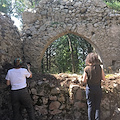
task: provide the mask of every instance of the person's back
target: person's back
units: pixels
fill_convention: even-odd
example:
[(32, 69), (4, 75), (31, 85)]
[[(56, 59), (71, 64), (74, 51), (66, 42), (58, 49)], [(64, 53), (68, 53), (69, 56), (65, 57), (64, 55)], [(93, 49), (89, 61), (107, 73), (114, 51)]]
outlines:
[(32, 77), (32, 74), (30, 70), (30, 66), (28, 64), (28, 70), (24, 68), (21, 68), (22, 64), (22, 60), (19, 58), (18, 58), (14, 60), (14, 68), (9, 70), (6, 76), (7, 84), (7, 85), (11, 85), (11, 98), (13, 113), (13, 120), (22, 120), (22, 116), (20, 110), (21, 105), (23, 105), (26, 109), (29, 116), (29, 120), (35, 120), (34, 112), (32, 103), (31, 98), (29, 94), (27, 89), (26, 78)]
[(98, 65), (90, 65), (85, 67), (85, 71), (87, 74), (87, 78), (88, 76), (87, 80), (87, 84), (90, 85), (100, 85), (101, 84), (102, 76), (102, 71), (101, 66), (97, 64)]
[(11, 87), (12, 87), (11, 90), (16, 90), (21, 89), (27, 86), (26, 83), (26, 77), (29, 78), (30, 74), (31, 73), (28, 73), (27, 69), (23, 68), (17, 68), (19, 69), (14, 68), (9, 70), (8, 69), (8, 74), (9, 78), (6, 78), (7, 80), (10, 79)]
[(98, 58), (97, 54), (91, 53), (89, 53), (86, 58), (86, 65), (87, 65), (84, 70), (83, 79), (84, 83), (86, 83), (86, 98), (88, 106), (88, 120), (100, 120), (100, 106), (102, 94), (101, 84), (101, 80), (105, 80), (105, 78), (103, 70), (100, 65), (100, 60)]

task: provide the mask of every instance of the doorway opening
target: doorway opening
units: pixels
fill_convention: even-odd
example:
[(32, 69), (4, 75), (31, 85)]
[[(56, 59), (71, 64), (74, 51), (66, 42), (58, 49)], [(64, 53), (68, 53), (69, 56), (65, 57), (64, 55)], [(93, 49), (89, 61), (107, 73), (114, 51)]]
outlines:
[(50, 44), (48, 48), (47, 48), (45, 52), (41, 63), (41, 67), (42, 73), (49, 73), (53, 74), (60, 73), (76, 73), (78, 74), (83, 73), (83, 70), (85, 66), (85, 59), (88, 53), (93, 52), (94, 50), (93, 46), (87, 41), (83, 38), (73, 34), (67, 34), (59, 38)]

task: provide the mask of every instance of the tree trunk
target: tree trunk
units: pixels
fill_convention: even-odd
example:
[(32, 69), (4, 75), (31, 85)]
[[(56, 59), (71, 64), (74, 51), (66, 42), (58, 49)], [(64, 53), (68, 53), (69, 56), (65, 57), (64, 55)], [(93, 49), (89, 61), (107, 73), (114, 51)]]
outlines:
[(76, 62), (75, 69), (75, 73), (80, 71), (78, 71), (79, 67), (79, 63), (78, 54), (77, 45), (75, 44), (74, 48), (75, 46), (75, 64)]
[(68, 36), (69, 46), (71, 54), (72, 67), (72, 71), (74, 74), (75, 70), (75, 66), (73, 54), (73, 50), (71, 40), (69, 34), (66, 36)]
[(41, 66), (41, 70), (43, 74), (44, 72), (44, 57), (41, 62), (42, 63)]
[(51, 70), (51, 46), (49, 46), (49, 51), (48, 55), (49, 59), (49, 63), (48, 66), (50, 72)]
[(48, 67), (49, 63), (47, 62), (49, 62), (48, 57), (48, 49), (47, 47), (46, 54), (46, 69), (48, 72), (48, 68), (50, 67)]

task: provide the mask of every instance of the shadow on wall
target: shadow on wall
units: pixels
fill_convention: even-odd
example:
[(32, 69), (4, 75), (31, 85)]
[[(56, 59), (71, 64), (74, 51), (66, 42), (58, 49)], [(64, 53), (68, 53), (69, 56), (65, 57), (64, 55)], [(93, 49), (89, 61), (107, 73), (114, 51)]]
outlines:
[[(5, 80), (4, 80), (8, 70), (14, 67), (13, 66), (11, 63), (5, 62), (2, 66), (2, 68), (0, 68), (0, 84), (4, 84), (3, 83), (5, 84)], [(0, 85), (0, 87), (1, 87), (1, 86)]]

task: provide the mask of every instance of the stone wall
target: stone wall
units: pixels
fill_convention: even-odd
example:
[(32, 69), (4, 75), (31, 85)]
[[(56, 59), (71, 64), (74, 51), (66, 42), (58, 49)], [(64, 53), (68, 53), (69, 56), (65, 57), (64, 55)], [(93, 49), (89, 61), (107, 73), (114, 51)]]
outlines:
[[(23, 45), (22, 44), (20, 34), (17, 28), (13, 25), (13, 21), (6, 15), (2, 15), (0, 12), (0, 68), (7, 62), (11, 63), (17, 57), (24, 57), (26, 61), (30, 61), (35, 69), (39, 69), (42, 58), (46, 49), (53, 41), (62, 36), (69, 33), (75, 34), (79, 36), (84, 38), (93, 45), (103, 61), (105, 67), (111, 66), (117, 69), (119, 68), (120, 56), (120, 18), (120, 13), (114, 11), (107, 8), (107, 6), (100, 0), (76, 0), (70, 1), (60, 0), (42, 0), (35, 10), (31, 12), (26, 11), (23, 15), (24, 26), (22, 38), (23, 38)], [(33, 104), (35, 109), (36, 120), (42, 119), (43, 120), (80, 120), (87, 120), (87, 107), (85, 97), (85, 87), (79, 83), (80, 76), (60, 74), (57, 76), (48, 75), (48, 77), (39, 75), (31, 80), (28, 84), (29, 91), (33, 100)], [(119, 91), (120, 87), (119, 79), (118, 75), (115, 81), (116, 77), (112, 77), (106, 84), (106, 88), (103, 83), (103, 98), (101, 106), (102, 112), (102, 120), (118, 120), (120, 112)], [(1, 120), (11, 120), (12, 116), (12, 112), (10, 98), (9, 88), (4, 88), (3, 82), (0, 87), (0, 116)], [(25, 109), (23, 113), (25, 119), (27, 118)], [(24, 49), (22, 51), (22, 46)]]
[(96, 51), (100, 56), (103, 62), (105, 68), (111, 67), (115, 70), (120, 68), (120, 41), (120, 13), (115, 11), (108, 8), (105, 3), (101, 0), (41, 0), (39, 4), (35, 9), (31, 11), (27, 11), (23, 13), (23, 20), (24, 26), (23, 30), (24, 50), (24, 54), (26, 61), (29, 60), (34, 65), (33, 67), (39, 70), (40, 70), (41, 60), (44, 54), (44, 53), (48, 47), (53, 41), (66, 34), (71, 33), (79, 36), (82, 37), (90, 43), (92, 44)]
[[(35, 114), (36, 120), (87, 120), (87, 108), (85, 96), (85, 86), (82, 86), (80, 80), (81, 82), (81, 77), (80, 75), (72, 74), (66, 74), (60, 73), (62, 74), (54, 75), (37, 75), (33, 76), (33, 78), (28, 80), (28, 87), (29, 93), (30, 93), (33, 100), (34, 110), (35, 108)], [(119, 120), (120, 114), (120, 94), (119, 96), (120, 88), (120, 78), (118, 73), (117, 75), (113, 75), (108, 77), (106, 81), (107, 82), (102, 83), (103, 94), (101, 106), (101, 120)], [(3, 120), (11, 120), (12, 116), (12, 111), (10, 99), (10, 88), (0, 88), (0, 119)], [(24, 108), (22, 108), (22, 113), (24, 117), (24, 120), (27, 120), (27, 116), (26, 112)]]
[(0, 13), (0, 70), (4, 64), (9, 63), (13, 63), (13, 60), (17, 57), (22, 57), (22, 44), (19, 31), (18, 31), (17, 27), (13, 25), (14, 23), (9, 16), (6, 15), (2, 13)]
[[(35, 9), (31, 11), (27, 11), (23, 13), (23, 20), (24, 26), (23, 24), (22, 38), (17, 28), (13, 25), (13, 21), (6, 15), (0, 14), (0, 68), (6, 62), (12, 62), (15, 57), (21, 57), (25, 58), (25, 62), (30, 61), (34, 70), (40, 71), (41, 65), (41, 61), (45, 52), (48, 47), (53, 41), (66, 34), (71, 33), (82, 37), (90, 43), (95, 49), (101, 58), (106, 69), (109, 67), (114, 70), (118, 70), (120, 67), (120, 40), (120, 13), (110, 9), (106, 6), (102, 0), (88, 0), (80, 0), (82, 1), (76, 0), (41, 0), (39, 4)], [(23, 45), (21, 45), (21, 40), (23, 40)]]

